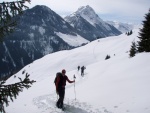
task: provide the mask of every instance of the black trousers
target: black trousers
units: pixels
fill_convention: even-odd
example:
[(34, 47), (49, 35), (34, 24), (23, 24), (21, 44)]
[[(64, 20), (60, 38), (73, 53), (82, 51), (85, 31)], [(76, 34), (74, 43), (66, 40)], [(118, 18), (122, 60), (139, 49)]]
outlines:
[(58, 92), (59, 98), (57, 102), (57, 106), (58, 108), (62, 108), (63, 107), (63, 103), (65, 94), (65, 89), (59, 89)]
[(85, 71), (81, 70), (81, 76), (84, 76), (84, 72)]

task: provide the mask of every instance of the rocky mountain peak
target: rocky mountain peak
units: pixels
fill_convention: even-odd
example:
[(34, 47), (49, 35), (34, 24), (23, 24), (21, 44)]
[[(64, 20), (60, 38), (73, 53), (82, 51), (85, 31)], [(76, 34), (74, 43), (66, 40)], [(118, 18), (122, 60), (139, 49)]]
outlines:
[(101, 23), (103, 23), (103, 20), (100, 18), (99, 17), (95, 12), (92, 7), (91, 8), (88, 4), (87, 6), (83, 6), (78, 9), (75, 13), (76, 15), (80, 15), (91, 24), (93, 25)]

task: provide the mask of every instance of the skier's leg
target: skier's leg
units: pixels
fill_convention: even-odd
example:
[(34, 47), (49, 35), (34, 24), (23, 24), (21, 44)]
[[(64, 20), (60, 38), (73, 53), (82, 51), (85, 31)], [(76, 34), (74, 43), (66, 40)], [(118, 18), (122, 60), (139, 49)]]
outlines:
[(60, 108), (63, 108), (63, 104), (65, 93), (65, 89), (63, 89), (62, 91), (61, 89), (61, 93), (60, 104)]
[(57, 107), (60, 108), (61, 98), (61, 90), (58, 91), (59, 98), (56, 104)]

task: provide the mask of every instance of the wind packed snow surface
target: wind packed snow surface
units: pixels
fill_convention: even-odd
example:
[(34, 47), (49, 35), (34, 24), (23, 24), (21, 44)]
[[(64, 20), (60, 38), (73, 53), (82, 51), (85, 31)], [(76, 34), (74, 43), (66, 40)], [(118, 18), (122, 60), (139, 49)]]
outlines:
[(58, 32), (55, 33), (60, 37), (66, 42), (70, 45), (75, 47), (80, 46), (85, 43), (86, 43), (90, 42), (79, 35), (75, 36), (70, 36), (72, 35), (65, 34)]
[[(6, 113), (150, 113), (150, 61), (150, 53), (141, 53), (132, 58), (129, 58), (129, 52), (132, 41), (137, 41), (138, 30), (133, 30), (133, 34), (129, 36), (123, 34), (119, 36), (115, 36), (97, 40), (90, 43), (84, 46), (71, 50), (62, 51), (47, 55), (42, 58), (37, 60), (30, 64), (25, 67), (16, 74), (17, 78), (11, 77), (8, 81), (7, 79), (7, 84), (15, 83), (19, 81), (18, 77), (24, 78), (26, 73), (30, 74), (30, 78), (38, 81), (32, 85), (32, 87), (27, 90), (25, 88), (14, 101), (15, 102), (10, 102), (10, 106), (6, 107)], [(56, 108), (55, 105), (58, 98), (55, 91), (54, 79), (57, 72), (61, 71), (62, 69), (66, 69), (67, 73), (66, 74), (70, 80), (73, 80), (73, 76), (76, 75), (76, 82), (72, 84), (67, 83), (64, 102), (66, 109), (65, 111)], [(85, 74), (82, 78), (80, 71), (76, 70), (78, 65), (82, 66), (86, 66)], [(105, 60), (106, 55), (110, 55), (111, 59)], [(25, 70), (25, 74), (21, 73)]]

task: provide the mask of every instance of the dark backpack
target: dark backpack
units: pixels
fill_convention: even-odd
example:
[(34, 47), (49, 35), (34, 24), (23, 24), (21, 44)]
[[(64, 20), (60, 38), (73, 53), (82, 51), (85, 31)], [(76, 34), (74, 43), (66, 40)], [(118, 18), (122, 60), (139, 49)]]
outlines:
[(62, 74), (63, 73), (59, 72), (57, 74), (56, 72), (56, 77), (55, 77), (54, 82), (56, 85), (56, 81), (58, 76), (62, 76)]

